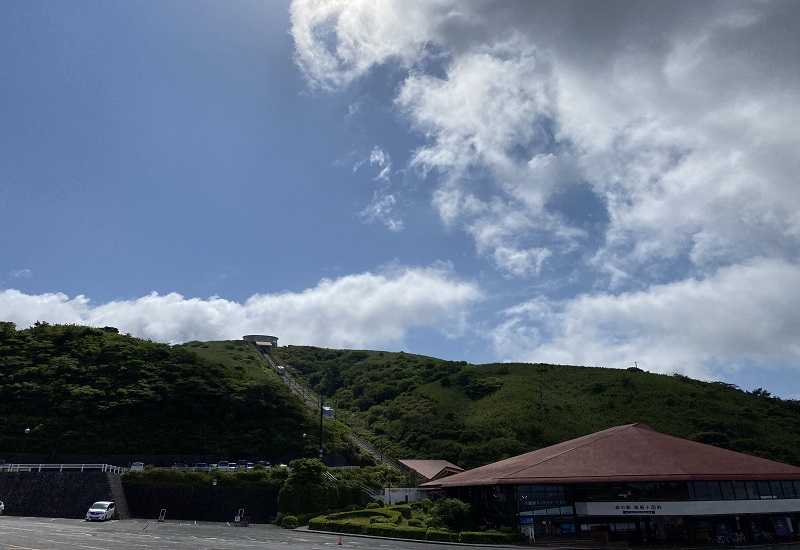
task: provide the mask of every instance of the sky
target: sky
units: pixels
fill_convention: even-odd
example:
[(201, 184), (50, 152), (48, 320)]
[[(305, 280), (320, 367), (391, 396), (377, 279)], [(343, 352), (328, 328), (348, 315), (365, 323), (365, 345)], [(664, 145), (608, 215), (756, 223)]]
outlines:
[(748, 391), (761, 388), (782, 399), (800, 399), (800, 33), (800, 3), (793, 1), (725, 1), (332, 0), (106, 0), (0, 1), (0, 318), (22, 329), (38, 321), (116, 327), (125, 333), (159, 342), (235, 339), (248, 334), (277, 335), (280, 344), (409, 352), (477, 364), (506, 361), (625, 368), (724, 382)]

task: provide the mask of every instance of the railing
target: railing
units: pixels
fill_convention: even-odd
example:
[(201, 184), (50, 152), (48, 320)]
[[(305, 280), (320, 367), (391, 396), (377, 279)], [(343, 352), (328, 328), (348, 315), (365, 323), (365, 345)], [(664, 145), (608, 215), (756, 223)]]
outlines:
[[(362, 483), (355, 480), (349, 480), (348, 483), (354, 484), (360, 488), (363, 493), (373, 500), (380, 500), (386, 502), (385, 496), (380, 492), (373, 489), (367, 486)], [(327, 471), (323, 474), (326, 479), (335, 483), (339, 482), (337, 478), (329, 471)]]
[(129, 468), (103, 464), (0, 464), (0, 471), (13, 472), (31, 472), (36, 471), (40, 472), (48, 470), (58, 470), (59, 472), (68, 471), (97, 471), (115, 473), (125, 473)]
[[(287, 371), (280, 377), (292, 392), (303, 400), (308, 408), (315, 411), (319, 411), (320, 407), (319, 397), (306, 391), (304, 387), (292, 378)], [(392, 469), (402, 471), (400, 464), (384, 455), (383, 452), (376, 449), (371, 445), (353, 432), (352, 427), (348, 426), (350, 429), (350, 438), (356, 445), (369, 454), (381, 463)], [(266, 359), (273, 370), (277, 370), (277, 364), (269, 353), (261, 352)], [(339, 420), (345, 424), (344, 419), (340, 417)]]

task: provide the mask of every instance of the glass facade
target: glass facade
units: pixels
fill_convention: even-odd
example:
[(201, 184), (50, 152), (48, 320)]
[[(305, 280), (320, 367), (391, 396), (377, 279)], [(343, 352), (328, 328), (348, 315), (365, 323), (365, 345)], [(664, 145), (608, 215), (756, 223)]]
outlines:
[(741, 514), (734, 516), (657, 516), (638, 514), (627, 516), (589, 517), (577, 516), (575, 502), (635, 502), (769, 500), (776, 499), (800, 499), (800, 480), (714, 481), (670, 481), (623, 483), (503, 485), (454, 488), (446, 491), (448, 495), (470, 503), (475, 514), (488, 526), (512, 526), (535, 538), (588, 533), (614, 540), (645, 542), (693, 542), (718, 544), (765, 542), (775, 540), (797, 540), (800, 532), (797, 521), (800, 511), (783, 514)]
[(688, 494), (687, 498), (678, 500), (757, 500), (780, 499), (791, 499), (800, 498), (800, 481), (693, 481), (686, 483)]

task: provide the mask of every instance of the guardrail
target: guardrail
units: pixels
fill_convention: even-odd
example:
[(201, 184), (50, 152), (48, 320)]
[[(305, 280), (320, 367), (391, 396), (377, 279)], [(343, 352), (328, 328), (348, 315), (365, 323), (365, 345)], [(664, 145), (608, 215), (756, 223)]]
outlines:
[(103, 464), (0, 464), (0, 471), (13, 472), (29, 472), (36, 471), (40, 472), (48, 470), (58, 470), (59, 472), (68, 471), (97, 471), (115, 473), (125, 473), (129, 468)]

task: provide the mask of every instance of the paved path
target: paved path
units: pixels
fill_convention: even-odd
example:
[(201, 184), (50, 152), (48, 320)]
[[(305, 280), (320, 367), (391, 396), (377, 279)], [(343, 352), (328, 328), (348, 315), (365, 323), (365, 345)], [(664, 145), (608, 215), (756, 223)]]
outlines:
[(340, 547), (338, 534), (316, 532), (305, 530), (287, 530), (271, 525), (252, 525), (248, 527), (235, 527), (226, 523), (179, 521), (115, 520), (99, 523), (89, 523), (81, 520), (0, 516), (0, 550), (232, 550), (236, 549), (283, 550), (299, 549), (312, 550), (347, 548), (362, 550), (429, 550), (433, 548), (467, 549), (480, 547), (480, 545), (438, 545), (431, 543), (343, 535)]

